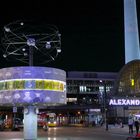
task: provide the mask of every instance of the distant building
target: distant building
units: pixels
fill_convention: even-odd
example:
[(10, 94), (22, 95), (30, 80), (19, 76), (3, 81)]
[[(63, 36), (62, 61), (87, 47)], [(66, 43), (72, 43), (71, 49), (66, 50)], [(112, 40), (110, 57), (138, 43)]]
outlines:
[[(67, 72), (67, 106), (66, 108), (72, 109), (71, 111), (73, 112), (74, 110), (78, 111), (78, 110), (82, 112), (83, 114), (82, 118), (87, 119), (83, 117), (87, 115), (90, 119), (91, 120), (96, 122), (94, 123), (98, 123), (99, 116), (100, 117), (104, 117), (105, 109), (106, 105), (108, 104), (107, 99), (109, 97), (114, 95), (113, 90), (114, 85), (117, 75), (117, 73), (109, 72), (88, 72), (70, 71), (72, 72)], [(105, 102), (106, 100), (106, 104)]]

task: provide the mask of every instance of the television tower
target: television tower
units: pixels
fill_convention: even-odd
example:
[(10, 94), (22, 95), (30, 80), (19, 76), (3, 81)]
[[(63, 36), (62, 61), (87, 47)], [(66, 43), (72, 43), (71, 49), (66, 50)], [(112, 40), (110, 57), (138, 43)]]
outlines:
[(125, 36), (125, 64), (126, 64), (131, 61), (136, 59), (140, 59), (140, 55), (139, 40), (138, 25), (137, 20), (137, 16), (136, 1), (134, 0), (124, 0), (124, 20)]

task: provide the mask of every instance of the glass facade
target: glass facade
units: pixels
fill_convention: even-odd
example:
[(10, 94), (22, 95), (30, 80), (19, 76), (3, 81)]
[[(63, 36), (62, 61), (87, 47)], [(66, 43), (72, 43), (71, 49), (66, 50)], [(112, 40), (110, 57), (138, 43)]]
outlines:
[[(116, 74), (109, 73), (111, 74), (106, 73), (102, 74), (98, 72), (99, 73), (90, 73), (90, 74), (87, 72), (79, 72), (76, 76), (76, 73), (74, 72), (67, 77), (67, 102), (68, 100), (67, 104), (76, 104), (89, 105), (93, 105), (102, 106), (103, 102), (104, 94), (105, 90), (108, 95), (113, 92), (114, 83), (116, 75)], [(114, 77), (111, 76), (114, 75)], [(75, 100), (72, 100), (73, 99)]]
[(135, 60), (133, 61), (132, 61), (126, 64), (121, 70), (118, 76), (118, 77), (115, 87), (115, 91), (118, 96), (123, 96), (128, 97), (126, 96), (131, 96), (135, 97), (136, 96), (140, 96), (140, 60)]

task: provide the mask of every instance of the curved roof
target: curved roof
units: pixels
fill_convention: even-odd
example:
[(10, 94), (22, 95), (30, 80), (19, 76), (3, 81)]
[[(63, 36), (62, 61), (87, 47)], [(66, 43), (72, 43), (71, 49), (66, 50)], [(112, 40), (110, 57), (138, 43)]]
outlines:
[(115, 91), (116, 95), (121, 96), (131, 96), (135, 97), (136, 96), (140, 96), (140, 60), (135, 60), (131, 61), (125, 65), (124, 66), (120, 71), (118, 75), (118, 76), (115, 86)]

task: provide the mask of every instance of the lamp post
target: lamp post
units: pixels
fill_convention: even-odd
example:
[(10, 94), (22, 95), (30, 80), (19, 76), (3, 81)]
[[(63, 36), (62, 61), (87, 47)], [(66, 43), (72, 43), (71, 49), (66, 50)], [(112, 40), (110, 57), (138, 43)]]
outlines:
[(107, 98), (106, 85), (106, 80), (104, 83), (104, 106), (105, 120), (105, 127), (107, 132), (108, 130), (108, 121), (107, 114), (108, 110), (107, 105)]
[(100, 81), (102, 84), (104, 89), (103, 92), (103, 97), (102, 95), (103, 99), (103, 110), (105, 121), (105, 128), (107, 132), (108, 130), (108, 124), (107, 111), (108, 113), (107, 104), (107, 98), (106, 85), (106, 81), (104, 81), (100, 80)]

